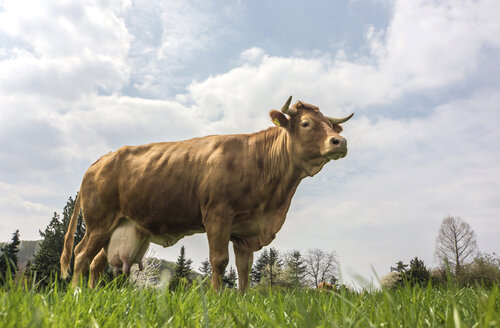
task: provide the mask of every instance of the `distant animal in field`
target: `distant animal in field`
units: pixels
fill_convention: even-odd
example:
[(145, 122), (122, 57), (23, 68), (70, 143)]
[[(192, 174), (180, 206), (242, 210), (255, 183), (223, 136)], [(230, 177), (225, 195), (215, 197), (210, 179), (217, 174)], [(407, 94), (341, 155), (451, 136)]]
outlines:
[[(141, 232), (146, 232), (148, 241), (167, 247), (173, 245), (183, 237), (197, 233), (207, 233), (213, 288), (219, 289), (222, 276), (229, 260), (228, 243), (232, 242), (235, 255), (240, 290), (246, 290), (254, 252), (271, 243), (284, 223), (293, 195), (303, 178), (315, 176), (329, 161), (341, 159), (347, 155), (347, 140), (340, 135), (342, 128), (340, 124), (350, 119), (352, 115), (342, 118), (323, 116), (318, 107), (300, 101), (290, 106), (291, 96), (280, 111), (272, 110), (269, 115), (276, 126), (260, 132), (249, 134), (215, 135), (175, 142), (164, 142), (135, 146), (126, 146), (103, 156), (90, 166), (83, 178), (65, 239), (64, 249), (60, 259), (62, 276), (67, 277), (78, 215), (81, 209), (86, 225), (86, 232), (82, 240), (75, 248), (75, 260), (72, 284), (77, 284), (81, 276), (92, 266), (89, 285), (93, 287), (104, 267), (103, 255), (95, 257), (113, 243), (111, 239), (115, 236), (120, 240), (118, 249), (128, 242), (114, 233), (124, 218), (135, 224)], [(129, 263), (138, 262), (138, 257), (131, 254), (143, 248), (136, 241), (128, 252)]]
[(317, 289), (322, 290), (332, 290), (334, 289), (334, 285), (330, 283), (324, 281), (320, 283), (319, 283), (317, 287)]

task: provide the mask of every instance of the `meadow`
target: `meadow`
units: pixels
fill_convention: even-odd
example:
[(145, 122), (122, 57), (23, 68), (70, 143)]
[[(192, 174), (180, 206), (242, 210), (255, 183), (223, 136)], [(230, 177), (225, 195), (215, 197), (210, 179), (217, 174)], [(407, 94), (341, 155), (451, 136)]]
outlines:
[(39, 290), (25, 285), (10, 283), (0, 289), (0, 327), (7, 327), (500, 327), (500, 308), (499, 285), (486, 289), (481, 287), (465, 288), (453, 287), (406, 287), (394, 290), (381, 290), (356, 292), (346, 289), (335, 292), (304, 289), (252, 289), (243, 294), (227, 289), (218, 293), (199, 285), (188, 289), (181, 288), (174, 292), (151, 289), (141, 289), (131, 286), (120, 286), (114, 283), (92, 290), (85, 287), (63, 289), (57, 284)]

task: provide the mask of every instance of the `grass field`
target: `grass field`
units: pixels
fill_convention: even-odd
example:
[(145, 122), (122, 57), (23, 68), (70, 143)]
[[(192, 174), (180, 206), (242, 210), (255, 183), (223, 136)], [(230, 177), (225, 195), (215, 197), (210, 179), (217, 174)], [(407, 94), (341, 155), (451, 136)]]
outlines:
[(10, 284), (0, 289), (0, 327), (7, 327), (231, 327), (441, 327), (500, 327), (500, 299), (498, 284), (491, 289), (450, 287), (446, 288), (405, 288), (393, 291), (351, 292), (347, 290), (339, 292), (320, 292), (316, 290), (253, 289), (242, 295), (231, 289), (218, 293), (198, 287), (172, 293), (155, 289), (141, 289), (111, 285), (93, 290), (82, 288), (62, 290), (57, 285), (38, 292), (27, 287)]

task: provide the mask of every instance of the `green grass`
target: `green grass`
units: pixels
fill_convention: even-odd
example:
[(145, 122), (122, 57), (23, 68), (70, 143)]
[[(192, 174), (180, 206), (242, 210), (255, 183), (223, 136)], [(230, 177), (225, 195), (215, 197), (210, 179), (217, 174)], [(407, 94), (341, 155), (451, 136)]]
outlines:
[(7, 287), (0, 288), (0, 327), (196, 327), (411, 327), (500, 327), (500, 299), (498, 284), (491, 289), (450, 287), (446, 288), (405, 288), (393, 291), (354, 292), (346, 291), (338, 293), (309, 290), (251, 290), (242, 295), (229, 289), (219, 293), (197, 287), (173, 293), (151, 289), (139, 289), (132, 287), (119, 287), (115, 284), (91, 290), (85, 287), (63, 290), (58, 285), (37, 292), (28, 286), (21, 286), (10, 283)]

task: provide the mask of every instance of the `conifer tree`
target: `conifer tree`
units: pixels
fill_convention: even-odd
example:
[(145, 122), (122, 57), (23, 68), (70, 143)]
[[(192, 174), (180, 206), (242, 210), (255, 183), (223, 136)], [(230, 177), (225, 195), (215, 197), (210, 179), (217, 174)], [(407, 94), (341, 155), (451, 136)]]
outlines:
[(231, 266), (229, 270), (228, 274), (224, 274), (222, 280), (223, 285), (227, 287), (228, 288), (232, 289), (236, 288), (237, 275), (236, 272), (232, 266)]
[(269, 251), (266, 249), (262, 252), (252, 269), (251, 274), (253, 285), (260, 284), (263, 280), (271, 286), (277, 285), (278, 281), (278, 276), (280, 276), (282, 272), (283, 261), (281, 260), (279, 252), (274, 248), (270, 248)]
[[(29, 270), (32, 276), (36, 277), (36, 281), (42, 281), (42, 284), (48, 282), (50, 278), (58, 276), (60, 272), (60, 265), (59, 261), (63, 248), (65, 235), (75, 204), (75, 200), (70, 196), (62, 212), (63, 218), (55, 211), (49, 224), (43, 232), (38, 231), (43, 239), (39, 246), (37, 253), (35, 255)], [(81, 241), (85, 232), (85, 226), (81, 212), (78, 218), (74, 241), (75, 246)], [(70, 265), (72, 269), (74, 261), (74, 255)]]
[(306, 266), (303, 261), (300, 251), (294, 249), (289, 255), (286, 262), (287, 276), (287, 280), (289, 280), (291, 286), (296, 287), (301, 287), (304, 283), (304, 279), (306, 272)]
[(268, 262), (266, 266), (266, 271), (269, 281), (271, 287), (276, 284), (277, 280), (277, 278), (283, 265), (283, 261), (280, 258), (279, 252), (274, 248), (270, 248)]
[(191, 259), (186, 259), (185, 252), (185, 248), (186, 247), (182, 246), (178, 257), (176, 263), (175, 269), (174, 276), (170, 282), (169, 287), (170, 290), (175, 290), (181, 281), (185, 283), (191, 283), (191, 280), (189, 276), (192, 269), (191, 267), (192, 261)]
[(251, 279), (253, 284), (255, 285), (259, 284), (262, 278), (262, 275), (265, 268), (269, 261), (269, 253), (267, 249), (264, 249), (255, 263), (252, 268), (251, 273)]
[(4, 281), (8, 271), (14, 276), (18, 269), (17, 265), (18, 261), (18, 257), (17, 254), (19, 251), (18, 245), (19, 247), (20, 241), (19, 230), (16, 230), (14, 233), (10, 243), (0, 248), (0, 284)]
[(406, 271), (405, 275), (408, 281), (412, 286), (417, 284), (421, 286), (425, 286), (428, 282), (430, 278), (430, 272), (425, 266), (423, 261), (418, 259), (418, 257), (416, 257), (410, 261), (410, 268)]
[(63, 226), (60, 220), (60, 215), (55, 212), (49, 224), (43, 232), (39, 231), (40, 234), (43, 238), (35, 255), (29, 271), (35, 276), (37, 281), (41, 281), (47, 284), (51, 276), (54, 277), (59, 273), (60, 269), (59, 258), (63, 248), (64, 235)]
[(202, 262), (200, 267), (199, 268), (200, 271), (202, 276), (202, 279), (209, 278), (211, 278), (211, 267), (210, 263), (207, 258), (206, 260)]

